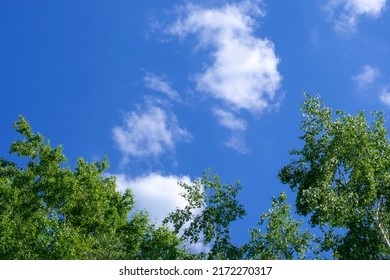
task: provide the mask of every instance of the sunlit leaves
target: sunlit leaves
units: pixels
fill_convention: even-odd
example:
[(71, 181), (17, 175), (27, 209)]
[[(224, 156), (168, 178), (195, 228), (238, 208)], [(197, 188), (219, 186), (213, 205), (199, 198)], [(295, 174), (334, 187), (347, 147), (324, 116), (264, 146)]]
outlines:
[(331, 248), (336, 258), (359, 259), (365, 259), (388, 258), (390, 250), (390, 246), (382, 241), (389, 237), (388, 230), (390, 226), (389, 190), (390, 149), (388, 134), (383, 115), (377, 112), (372, 113), (372, 122), (368, 121), (364, 112), (359, 112), (356, 116), (348, 115), (341, 111), (337, 111), (334, 117), (331, 109), (325, 106), (318, 96), (313, 98), (306, 93), (306, 100), (301, 109), (305, 118), (301, 127), (304, 133), (300, 138), (304, 141), (304, 147), (300, 150), (294, 150), (291, 154), (296, 156), (289, 165), (285, 166), (280, 172), (279, 176), (282, 182), (290, 185), (292, 189), (297, 191), (296, 205), (298, 213), (310, 216), (311, 225), (316, 226), (344, 229), (332, 233), (333, 240)]
[[(306, 258), (307, 253), (311, 251), (311, 247), (315, 237), (307, 230), (303, 232), (301, 229), (301, 221), (296, 221), (292, 216), (290, 210), (290, 205), (287, 204), (287, 197), (285, 193), (281, 193), (279, 197), (272, 199), (272, 207), (268, 213), (261, 215), (258, 227), (251, 230), (251, 239), (247, 246), (247, 258), (252, 259), (302, 259)], [(266, 224), (266, 227), (263, 234), (261, 227)]]
[(233, 185), (221, 183), (219, 177), (208, 171), (203, 174), (203, 177), (198, 179), (191, 185), (180, 183), (184, 191), (182, 195), (188, 201), (188, 205), (183, 209), (177, 209), (173, 212), (165, 219), (165, 223), (172, 223), (176, 233), (180, 234), (185, 241), (190, 244), (196, 244), (200, 242), (204, 245), (209, 247), (210, 251), (205, 254), (203, 258), (212, 259), (241, 259), (243, 253), (241, 249), (231, 243), (230, 230), (230, 226), (232, 222), (245, 216), (246, 212), (243, 206), (236, 198), (241, 188), (239, 182)]
[(123, 193), (116, 192), (116, 177), (107, 177), (104, 173), (108, 166), (108, 161), (88, 163), (81, 157), (73, 170), (65, 165), (66, 159), (62, 152), (61, 146), (54, 148), (39, 134), (34, 134), (30, 126), (24, 118), (20, 117), (14, 126), (23, 138), (11, 144), (10, 153), (25, 158), (26, 162), (20, 166), (13, 162), (4, 158), (0, 158), (0, 259), (127, 259), (131, 258), (142, 259), (155, 258), (157, 250), (162, 258), (183, 258), (187, 256), (181, 247), (180, 239), (166, 227), (158, 227), (151, 223), (147, 214), (135, 212), (129, 219), (129, 213), (133, 210), (134, 197), (130, 189)]

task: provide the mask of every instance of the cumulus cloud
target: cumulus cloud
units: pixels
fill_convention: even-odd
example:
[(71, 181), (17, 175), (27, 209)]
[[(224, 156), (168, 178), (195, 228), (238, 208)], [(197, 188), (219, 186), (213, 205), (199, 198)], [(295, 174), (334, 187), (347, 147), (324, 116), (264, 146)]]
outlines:
[(228, 111), (224, 110), (220, 108), (215, 108), (213, 111), (217, 118), (220, 125), (227, 128), (231, 130), (239, 130), (243, 131), (246, 130), (247, 125), (246, 121), (237, 117), (232, 113)]
[(210, 61), (206, 62), (203, 71), (193, 76), (196, 83), (197, 91), (202, 92), (221, 102), (213, 112), (220, 125), (232, 131), (230, 139), (224, 144), (242, 154), (248, 152), (242, 132), (247, 129), (247, 122), (238, 116), (242, 110), (247, 111), (255, 115), (271, 110), (280, 100), (277, 96), (281, 84), (282, 78), (277, 68), (280, 61), (275, 52), (274, 44), (266, 38), (259, 38), (256, 34), (256, 19), (260, 16), (265, 16), (260, 6), (262, 1), (243, 1), (212, 8), (189, 4), (182, 8), (179, 19), (167, 28), (167, 32), (182, 39), (193, 34), (197, 40), (197, 50), (203, 49), (209, 52)]
[(360, 89), (363, 89), (373, 84), (378, 77), (379, 75), (379, 69), (370, 65), (364, 65), (361, 70), (358, 74), (352, 77), (352, 78), (357, 84)]
[(116, 174), (118, 191), (123, 191), (128, 188), (131, 188), (134, 194), (136, 201), (136, 210), (147, 210), (152, 218), (157, 224), (161, 224), (162, 220), (171, 212), (177, 208), (184, 208), (187, 204), (186, 200), (182, 197), (180, 195), (183, 191), (177, 182), (183, 182), (187, 184), (192, 184), (191, 179), (187, 176), (173, 176), (175, 175), (166, 176), (156, 173), (152, 173), (147, 175), (135, 178), (129, 178), (123, 174)]
[(373, 18), (378, 18), (382, 14), (386, 7), (387, 0), (330, 0), (326, 8), (329, 13), (331, 18), (335, 24), (335, 28), (340, 31), (355, 31), (357, 27), (358, 21), (360, 17), (365, 16)]
[(190, 133), (185, 129), (179, 127), (178, 122), (174, 114), (168, 112), (159, 106), (149, 103), (141, 110), (130, 112), (124, 116), (124, 125), (113, 128), (113, 137), (118, 147), (125, 157), (141, 157), (158, 156), (169, 150), (173, 150), (178, 141), (188, 141), (191, 137)]
[[(123, 174), (118, 174), (114, 175), (117, 179), (117, 191), (124, 191), (129, 188), (132, 190), (135, 197), (135, 207), (137, 211), (146, 210), (149, 214), (151, 218), (157, 225), (161, 225), (165, 217), (177, 208), (184, 209), (188, 204), (186, 200), (180, 195), (183, 191), (182, 187), (177, 183), (182, 182), (189, 185), (193, 184), (193, 183), (189, 176), (183, 176), (169, 175), (165, 176), (158, 173), (151, 173), (146, 175), (134, 178), (130, 178)], [(187, 247), (195, 252), (209, 251), (210, 248), (201, 242), (193, 244), (186, 244)], [(200, 208), (194, 211), (193, 215), (199, 215), (203, 209)], [(188, 223), (183, 227), (188, 227)]]
[(151, 73), (147, 73), (144, 77), (144, 81), (145, 87), (151, 89), (155, 91), (164, 93), (165, 94), (173, 101), (179, 102), (181, 99), (179, 93), (171, 87), (171, 86), (164, 76), (156, 76), (155, 74)]
[(262, 15), (262, 12), (254, 2), (247, 1), (240, 4), (229, 4), (219, 8), (204, 8), (194, 5), (188, 5), (184, 12), (184, 16), (171, 25), (168, 32), (183, 38), (189, 34), (195, 34), (199, 40), (199, 47), (211, 49), (211, 64), (206, 66), (203, 72), (196, 76), (197, 90), (208, 94), (221, 101), (227, 106), (232, 106), (236, 110), (244, 109), (256, 114), (265, 110), (273, 100), (281, 82), (281, 76), (276, 68), (280, 59), (276, 56), (273, 43), (269, 40), (256, 37), (255, 32), (255, 21), (251, 14)]

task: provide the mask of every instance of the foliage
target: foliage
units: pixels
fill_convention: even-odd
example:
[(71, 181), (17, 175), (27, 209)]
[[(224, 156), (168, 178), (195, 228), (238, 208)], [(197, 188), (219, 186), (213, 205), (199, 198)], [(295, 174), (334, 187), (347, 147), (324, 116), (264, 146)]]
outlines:
[(24, 137), (11, 145), (10, 153), (26, 159), (26, 163), (21, 167), (9, 160), (0, 157), (0, 259), (116, 259), (135, 258), (139, 259), (174, 258), (186, 258), (187, 254), (181, 248), (180, 239), (166, 227), (158, 227), (150, 223), (148, 216), (138, 212), (128, 218), (129, 213), (133, 210), (134, 200), (132, 192), (128, 190), (122, 194), (116, 191), (116, 177), (104, 177), (104, 171), (109, 167), (106, 159), (101, 162), (88, 163), (83, 159), (79, 159), (74, 171), (65, 166), (66, 159), (62, 152), (61, 146), (54, 148), (39, 134), (34, 134), (26, 120), (20, 116), (14, 127)]
[[(267, 259), (272, 260), (276, 259), (281, 260), (304, 259), (306, 258), (307, 253), (311, 251), (311, 245), (314, 241), (314, 237), (308, 230), (301, 232), (300, 228), (303, 221), (295, 221), (290, 212), (290, 205), (287, 204), (287, 197), (283, 191), (278, 198), (272, 198), (272, 207), (268, 213), (261, 215), (258, 227), (251, 230), (251, 238), (248, 244), (246, 259)], [(268, 219), (268, 223), (264, 234), (261, 232), (261, 228)]]
[(297, 214), (309, 218), (309, 222), (313, 228), (319, 229), (320, 237), (315, 237), (309, 230), (301, 231), (302, 221), (294, 220), (285, 192), (272, 199), (272, 208), (266, 213), (261, 215), (257, 226), (249, 231), (249, 241), (242, 245), (234, 244), (231, 235), (232, 223), (245, 217), (246, 211), (237, 198), (242, 187), (238, 181), (234, 184), (224, 184), (210, 169), (191, 184), (180, 182), (187, 205), (182, 209), (177, 209), (168, 215), (161, 226), (151, 223), (147, 213), (134, 211), (134, 197), (130, 189), (123, 193), (116, 191), (116, 178), (104, 176), (109, 161), (88, 163), (81, 157), (73, 169), (67, 166), (61, 146), (54, 148), (39, 134), (33, 133), (27, 121), (22, 117), (13, 125), (23, 138), (11, 144), (10, 153), (19, 157), (17, 163), (8, 159), (0, 157), (0, 259), (246, 259), (294, 259), (319, 258), (320, 254), (330, 252), (335, 259), (390, 259), (390, 147), (384, 118), (381, 113), (374, 112), (370, 123), (363, 111), (354, 116), (338, 111), (334, 114), (319, 98), (306, 94), (306, 100), (301, 107), (304, 117), (301, 127), (303, 134), (300, 138), (304, 143), (303, 148), (289, 152), (294, 156), (291, 163), (282, 168), (278, 175), (283, 184), (288, 184), (296, 194), (295, 203)]
[[(191, 185), (180, 183), (184, 190), (183, 196), (189, 204), (183, 209), (177, 209), (166, 218), (165, 222), (173, 225), (176, 233), (181, 235), (185, 243), (206, 246), (209, 250), (199, 252), (196, 257), (203, 259), (283, 259), (304, 258), (310, 249), (313, 237), (308, 231), (304, 232), (300, 231), (301, 222), (295, 221), (290, 213), (290, 206), (286, 203), (287, 197), (284, 193), (272, 201), (272, 207), (268, 213), (262, 215), (258, 227), (250, 230), (251, 238), (247, 244), (239, 246), (232, 243), (230, 232), (231, 223), (238, 219), (242, 219), (246, 214), (244, 207), (236, 198), (242, 187), (238, 181), (235, 185), (221, 183), (219, 177), (209, 170), (204, 173), (202, 178), (198, 179)], [(262, 234), (260, 228), (268, 220), (266, 233)]]
[(236, 198), (241, 188), (239, 181), (234, 185), (220, 183), (220, 178), (209, 170), (203, 174), (203, 177), (198, 179), (191, 185), (181, 182), (180, 184), (184, 191), (181, 195), (187, 200), (188, 204), (184, 209), (177, 209), (169, 215), (165, 220), (165, 224), (172, 223), (176, 233), (179, 234), (182, 230), (181, 237), (189, 244), (195, 245), (200, 243), (204, 246), (209, 247), (209, 252), (202, 252), (197, 258), (214, 259), (238, 259), (242, 258), (243, 253), (241, 249), (231, 243), (230, 226), (232, 222), (247, 214), (242, 204), (240, 204)]
[(359, 112), (356, 116), (348, 115), (341, 111), (337, 111), (335, 121), (331, 109), (325, 106), (319, 98), (306, 95), (306, 99), (301, 109), (305, 118), (301, 125), (304, 135), (300, 137), (305, 143), (301, 150), (294, 150), (290, 153), (296, 157), (289, 165), (285, 166), (279, 174), (281, 181), (297, 191), (296, 203), (297, 213), (310, 217), (311, 226), (319, 226), (323, 231), (322, 250), (331, 250), (336, 259), (389, 259), (390, 247), (389, 237), (390, 219), (390, 149), (388, 137), (388, 131), (384, 126), (385, 121), (381, 113), (376, 112), (372, 114), (372, 124), (367, 120), (364, 112)]
[[(303, 256), (308, 240), (308, 235), (299, 233), (300, 223), (293, 221), (290, 215), (285, 195), (273, 200), (273, 210), (262, 216), (260, 226), (268, 219), (267, 233), (261, 235), (259, 228), (251, 231), (252, 240), (242, 246), (233, 244), (230, 233), (231, 223), (246, 216), (246, 211), (237, 198), (242, 187), (238, 181), (234, 184), (222, 184), (220, 178), (209, 170), (191, 184), (179, 182), (184, 191), (182, 195), (188, 203), (184, 209), (177, 209), (165, 218), (165, 225), (159, 226), (151, 223), (147, 212), (134, 212), (134, 197), (130, 189), (123, 193), (116, 192), (116, 177), (105, 177), (104, 173), (108, 166), (108, 161), (88, 163), (81, 157), (72, 171), (66, 164), (66, 159), (62, 152), (61, 146), (54, 148), (39, 134), (33, 133), (25, 118), (20, 117), (14, 126), (23, 138), (11, 144), (10, 153), (26, 160), (20, 165), (4, 158), (0, 158), (0, 259), (203, 259), (230, 259), (265, 258), (286, 259), (292, 256)], [(285, 230), (289, 234), (286, 245)], [(194, 250), (193, 247), (200, 247), (204, 250)], [(172, 224), (173, 232), (167, 225)]]

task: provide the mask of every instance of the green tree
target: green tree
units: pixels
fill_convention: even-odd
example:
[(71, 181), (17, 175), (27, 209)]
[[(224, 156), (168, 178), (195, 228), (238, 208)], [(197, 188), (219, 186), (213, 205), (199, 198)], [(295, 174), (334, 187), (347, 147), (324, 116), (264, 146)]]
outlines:
[(279, 174), (281, 181), (297, 191), (296, 206), (298, 214), (310, 217), (311, 226), (318, 226), (324, 233), (321, 250), (330, 250), (336, 259), (388, 259), (390, 255), (389, 231), (390, 227), (390, 149), (387, 129), (383, 115), (377, 112), (373, 112), (371, 123), (367, 119), (364, 112), (360, 112), (356, 116), (348, 115), (341, 111), (337, 111), (335, 117), (331, 109), (325, 106), (318, 96), (312, 97), (306, 93), (306, 100), (301, 108), (305, 119), (301, 127), (304, 133), (300, 138), (305, 142), (302, 150), (294, 150), (290, 153), (295, 156), (291, 163), (284, 167)]
[(104, 171), (109, 167), (106, 159), (101, 162), (88, 163), (81, 158), (73, 170), (66, 166), (66, 159), (62, 152), (61, 146), (54, 148), (39, 134), (33, 133), (25, 118), (20, 117), (13, 127), (23, 136), (21, 140), (12, 143), (10, 153), (26, 160), (21, 166), (8, 159), (0, 158), (0, 259), (141, 259), (168, 259), (185, 258), (189, 256), (182, 248), (179, 238), (165, 226), (159, 227), (151, 223), (146, 213), (138, 212), (128, 217), (134, 206), (134, 198), (130, 189), (123, 193), (116, 192), (116, 178), (104, 176)]
[(187, 200), (188, 204), (184, 209), (177, 209), (167, 216), (164, 222), (172, 224), (176, 233), (181, 235), (182, 239), (188, 244), (193, 245), (199, 244), (210, 249), (197, 254), (197, 258), (206, 259), (241, 259), (244, 252), (242, 248), (231, 243), (230, 229), (231, 223), (245, 216), (246, 212), (243, 206), (236, 198), (241, 188), (240, 183), (232, 184), (224, 184), (220, 182), (220, 178), (209, 170), (205, 172), (202, 177), (196, 180), (191, 185), (181, 182), (180, 184), (184, 191), (181, 195)]
[[(11, 144), (10, 154), (18, 157), (17, 161), (0, 157), (0, 259), (298, 259), (319, 256), (318, 251), (323, 252), (331, 251), (335, 259), (390, 259), (390, 172), (390, 149), (388, 134), (382, 114), (374, 112), (370, 123), (362, 111), (353, 117), (337, 110), (336, 115), (318, 98), (306, 95), (306, 100), (301, 108), (305, 118), (302, 125), (304, 145), (302, 149), (290, 152), (294, 157), (290, 164), (282, 168), (278, 175), (282, 182), (289, 185), (297, 194), (295, 203), (297, 214), (309, 217), (311, 226), (319, 228), (323, 233), (321, 238), (316, 238), (307, 230), (301, 231), (302, 222), (293, 218), (285, 192), (272, 200), (272, 208), (260, 217), (258, 225), (249, 232), (249, 241), (243, 245), (234, 244), (230, 232), (232, 223), (246, 216), (246, 211), (237, 198), (242, 187), (239, 182), (232, 184), (222, 184), (220, 178), (209, 170), (191, 184), (180, 182), (187, 205), (184, 209), (177, 209), (167, 216), (162, 227), (151, 223), (147, 213), (134, 211), (134, 197), (130, 189), (123, 193), (116, 191), (116, 178), (105, 176), (109, 161), (88, 163), (81, 157), (73, 169), (67, 166), (61, 147), (52, 148), (42, 135), (33, 133), (27, 121), (22, 117), (13, 125), (23, 138)], [(190, 249), (193, 245), (204, 248), (200, 252)]]
[[(251, 237), (250, 241), (247, 245), (247, 253), (246, 258), (251, 259), (287, 260), (298, 259), (305, 259), (308, 253), (312, 252), (312, 245), (314, 241), (314, 236), (307, 230), (303, 232), (301, 230), (302, 221), (297, 221), (292, 217), (289, 204), (287, 204), (287, 196), (283, 191), (278, 198), (272, 198), (272, 207), (268, 213), (261, 215), (258, 227), (251, 230)], [(268, 221), (264, 233), (262, 233), (261, 228)]]
[[(240, 246), (232, 242), (230, 232), (231, 223), (246, 216), (244, 206), (236, 199), (242, 187), (238, 181), (234, 184), (222, 184), (219, 177), (208, 170), (203, 174), (202, 178), (196, 179), (192, 185), (180, 183), (184, 191), (181, 195), (187, 200), (188, 204), (184, 209), (177, 209), (165, 219), (165, 223), (172, 223), (176, 233), (182, 236), (184, 243), (201, 245), (205, 249), (194, 256), (199, 259), (282, 259), (305, 258), (310, 251), (314, 237), (308, 231), (302, 232), (300, 227), (302, 222), (294, 220), (290, 211), (290, 207), (287, 203), (287, 197), (284, 192), (277, 198), (273, 198), (270, 212), (262, 215), (258, 227), (250, 231), (250, 242)], [(267, 220), (268, 222), (264, 235), (260, 229)]]

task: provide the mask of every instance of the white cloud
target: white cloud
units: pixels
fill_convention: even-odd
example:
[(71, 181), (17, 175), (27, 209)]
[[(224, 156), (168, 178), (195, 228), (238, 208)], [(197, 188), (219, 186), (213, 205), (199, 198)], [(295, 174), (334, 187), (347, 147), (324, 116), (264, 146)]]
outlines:
[(247, 124), (245, 120), (237, 118), (234, 114), (225, 110), (219, 108), (215, 108), (213, 111), (215, 115), (216, 115), (221, 126), (225, 127), (232, 130), (242, 130), (242, 131), (246, 130), (246, 128)]
[[(189, 176), (181, 176), (171, 175), (165, 176), (158, 173), (151, 173), (144, 176), (134, 178), (130, 178), (123, 174), (108, 174), (117, 177), (117, 190), (123, 192), (130, 187), (135, 197), (135, 211), (147, 210), (151, 218), (157, 225), (161, 225), (163, 220), (167, 217), (167, 215), (176, 209), (184, 209), (188, 204), (187, 202), (180, 194), (184, 192), (183, 188), (177, 183), (182, 182), (188, 185), (192, 185), (193, 183)], [(186, 244), (187, 247), (195, 252), (209, 251), (210, 248), (201, 242), (193, 244)], [(203, 209), (200, 208), (194, 210), (193, 215), (199, 215)], [(185, 223), (184, 228), (189, 226), (189, 223)]]
[(116, 175), (117, 181), (118, 191), (123, 191), (128, 188), (131, 188), (134, 194), (136, 202), (136, 210), (146, 210), (150, 213), (151, 218), (155, 220), (157, 224), (161, 224), (162, 220), (171, 212), (177, 208), (184, 208), (187, 204), (186, 200), (179, 195), (184, 191), (178, 184), (179, 181), (188, 184), (192, 184), (191, 179), (187, 176), (166, 176), (156, 173), (153, 173), (132, 179), (127, 177), (123, 174)]
[(357, 85), (360, 89), (365, 89), (369, 88), (371, 92), (372, 91), (379, 92), (379, 100), (385, 105), (390, 107), (390, 93), (388, 89), (388, 86), (381, 84), (378, 82), (378, 78), (380, 75), (380, 70), (376, 67), (369, 65), (365, 65), (358, 74), (352, 77), (352, 79), (356, 81)]
[(135, 157), (159, 156), (165, 152), (173, 149), (178, 141), (188, 141), (191, 137), (190, 133), (185, 129), (179, 127), (176, 117), (172, 114), (157, 106), (149, 103), (142, 111), (129, 113), (124, 116), (124, 125), (113, 128), (113, 137), (119, 148), (126, 158), (130, 156)]
[(247, 154), (249, 151), (245, 142), (245, 141), (244, 137), (238, 134), (233, 134), (225, 144), (227, 147), (231, 148), (237, 152), (241, 154)]
[(246, 130), (247, 124), (245, 120), (239, 118), (234, 114), (230, 112), (223, 109), (218, 108), (214, 108), (213, 112), (217, 117), (218, 121), (220, 125), (231, 130), (232, 132), (229, 140), (225, 142), (225, 145), (230, 148), (241, 154), (247, 154), (249, 151), (245, 142), (245, 138), (242, 132)]
[(378, 18), (382, 14), (386, 7), (387, 0), (330, 0), (326, 8), (335, 24), (335, 28), (341, 31), (355, 31), (357, 26), (358, 20), (361, 16), (365, 16), (373, 18)]
[(386, 105), (390, 107), (390, 91), (387, 90), (389, 89), (386, 89), (382, 91), (379, 97), (381, 102)]
[(144, 78), (144, 82), (146, 87), (153, 90), (166, 94), (171, 100), (179, 102), (181, 100), (180, 96), (177, 91), (172, 88), (168, 82), (167, 82), (165, 77), (157, 76), (152, 73), (147, 73)]
[(208, 9), (193, 5), (187, 5), (184, 16), (169, 28), (169, 33), (183, 37), (189, 34), (196, 34), (199, 39), (199, 46), (211, 49), (212, 64), (205, 67), (204, 72), (196, 76), (197, 90), (205, 92), (237, 110), (242, 109), (256, 113), (263, 112), (272, 102), (281, 83), (281, 76), (277, 69), (279, 60), (275, 53), (273, 43), (267, 39), (262, 39), (255, 36), (255, 22), (251, 14), (263, 14), (254, 1), (247, 1), (240, 4), (228, 4), (221, 8)]
[(360, 89), (363, 89), (373, 84), (378, 77), (379, 75), (379, 71), (377, 68), (370, 65), (365, 65), (358, 74), (352, 77), (352, 79), (356, 81), (357, 84)]

